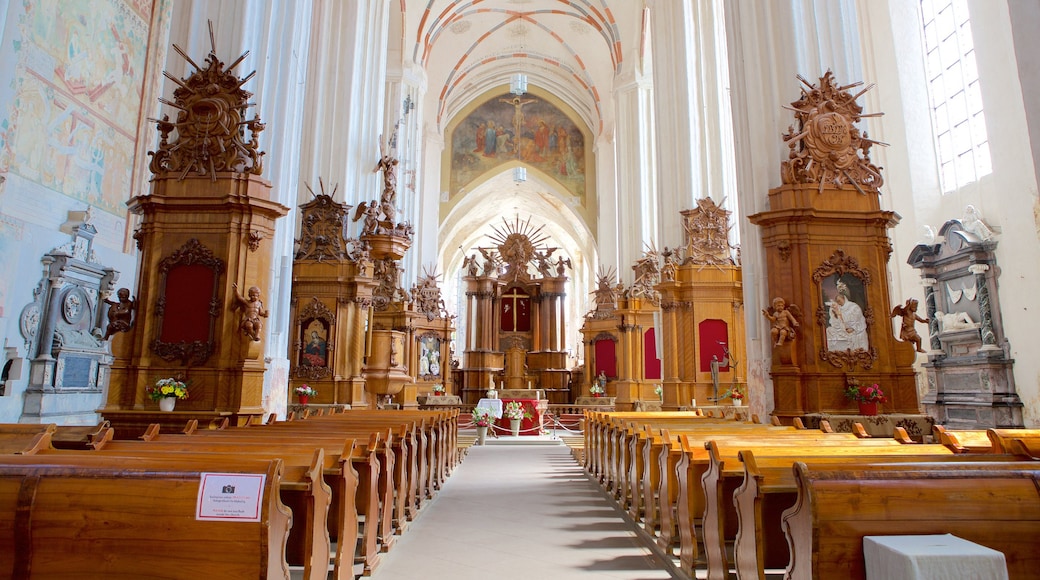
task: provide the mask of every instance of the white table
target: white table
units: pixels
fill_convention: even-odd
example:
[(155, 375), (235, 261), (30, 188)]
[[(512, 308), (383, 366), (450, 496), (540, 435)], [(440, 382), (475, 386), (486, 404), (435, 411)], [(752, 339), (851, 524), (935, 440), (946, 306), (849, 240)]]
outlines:
[(1008, 575), (1004, 554), (998, 551), (949, 534), (939, 535), (867, 536), (863, 538), (866, 580), (1008, 580)]
[(478, 402), (476, 406), (477, 409), (487, 409), (492, 417), (499, 420), (503, 414), (503, 403), (501, 399), (482, 398)]

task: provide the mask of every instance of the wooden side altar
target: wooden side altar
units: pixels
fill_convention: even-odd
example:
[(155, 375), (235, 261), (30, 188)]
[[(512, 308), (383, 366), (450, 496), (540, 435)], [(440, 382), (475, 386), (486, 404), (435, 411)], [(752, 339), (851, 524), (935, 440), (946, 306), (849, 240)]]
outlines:
[(870, 162), (869, 149), (875, 143), (857, 128), (862, 110), (848, 90), (860, 82), (839, 88), (828, 71), (815, 86), (805, 81), (801, 98), (792, 104), (797, 122), (784, 137), (791, 151), (781, 167), (782, 185), (769, 191), (769, 210), (748, 217), (761, 228), (768, 276), (768, 292), (773, 306), (763, 312), (771, 326), (772, 362), (770, 371), (774, 385), (774, 414), (785, 422), (814, 413), (853, 414), (857, 404), (844, 398), (847, 384), (879, 385), (887, 397), (885, 411), (902, 414), (920, 414), (914, 369), (914, 345), (896, 340), (889, 318), (894, 306), (889, 292), (888, 265), (893, 250), (886, 230), (897, 225), (898, 215), (880, 208), (879, 189), (882, 183), (881, 170)]
[[(140, 254), (132, 327), (112, 337), (114, 360), (107, 402), (101, 414), (121, 433), (145, 421), (160, 422), (173, 416), (182, 426), (187, 418), (198, 418), (202, 422), (223, 416), (240, 425), (263, 414), (265, 320), (270, 315), (265, 302), (270, 286), (274, 222), (289, 210), (272, 200), (270, 183), (261, 178), (263, 153), (257, 150), (257, 136), (264, 127), (259, 118), (245, 119), (251, 93), (241, 89), (242, 79), (235, 77), (211, 51), (203, 67), (181, 81), (174, 93), (175, 121), (166, 116), (156, 122), (161, 141), (148, 166), (153, 175), (150, 193), (128, 201), (129, 211), (142, 220), (134, 235)], [(178, 401), (176, 415), (163, 414), (145, 392), (159, 378), (176, 377), (188, 383), (189, 398)]]

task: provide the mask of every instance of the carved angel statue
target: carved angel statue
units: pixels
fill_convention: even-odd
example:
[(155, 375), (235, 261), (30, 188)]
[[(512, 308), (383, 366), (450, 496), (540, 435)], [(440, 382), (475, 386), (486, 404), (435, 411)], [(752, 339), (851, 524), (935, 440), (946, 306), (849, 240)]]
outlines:
[(917, 316), (918, 302), (915, 298), (909, 298), (904, 305), (896, 305), (893, 309), (891, 317), (900, 316), (902, 319), (899, 337), (901, 341), (913, 343), (916, 351), (922, 353), (927, 352), (922, 349), (922, 339), (915, 327), (915, 322), (928, 323), (929, 319)]
[(113, 335), (119, 332), (126, 332), (130, 330), (132, 323), (132, 315), (137, 306), (136, 300), (130, 298), (130, 291), (126, 288), (120, 288), (117, 292), (118, 301), (113, 301), (106, 298), (103, 301), (110, 306), (108, 312), (108, 320), (109, 320), (103, 340), (107, 340)]
[(571, 268), (572, 264), (569, 258), (560, 257), (558, 260), (556, 269), (557, 275), (561, 277), (564, 276), (566, 268)]
[(799, 324), (793, 312), (798, 310), (796, 304), (788, 308), (784, 299), (776, 296), (773, 300), (771, 309), (762, 309), (763, 314), (770, 320), (772, 327), (770, 332), (772, 340), (775, 346), (783, 346), (787, 340), (793, 341), (796, 335), (796, 328)]
[(231, 309), (242, 309), (243, 313), (239, 328), (255, 342), (260, 341), (263, 325), (261, 318), (268, 318), (269, 312), (264, 307), (260, 297), (260, 289), (256, 286), (251, 286), (248, 291), (248, 297), (244, 297), (237, 291), (238, 284), (233, 282), (234, 296), (235, 301)]

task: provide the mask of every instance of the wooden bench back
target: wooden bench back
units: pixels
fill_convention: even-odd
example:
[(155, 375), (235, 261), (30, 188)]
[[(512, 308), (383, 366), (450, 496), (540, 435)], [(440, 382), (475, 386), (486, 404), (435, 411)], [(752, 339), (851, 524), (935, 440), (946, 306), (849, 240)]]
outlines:
[[(141, 460), (128, 465), (76, 465), (40, 456), (0, 457), (0, 576), (15, 578), (155, 578), (155, 571), (175, 569), (193, 577), (290, 579), (284, 551), (292, 516), (278, 497), (282, 465), (280, 461), (237, 461), (225, 458), (218, 463)], [(260, 498), (260, 522), (218, 522), (196, 520), (196, 508), (201, 477), (204, 472), (266, 475)]]
[(1040, 555), (1036, 542), (1040, 529), (1040, 465), (1033, 462), (881, 463), (849, 463), (838, 466), (817, 464), (810, 462), (797, 462), (794, 467), (798, 486), (798, 497), (794, 506), (783, 514), (783, 523), (792, 551), (787, 573), (794, 580), (822, 578), (864, 579), (863, 537), (869, 535), (916, 534), (951, 534), (1005, 553), (1010, 579), (1033, 578), (1040, 567)]

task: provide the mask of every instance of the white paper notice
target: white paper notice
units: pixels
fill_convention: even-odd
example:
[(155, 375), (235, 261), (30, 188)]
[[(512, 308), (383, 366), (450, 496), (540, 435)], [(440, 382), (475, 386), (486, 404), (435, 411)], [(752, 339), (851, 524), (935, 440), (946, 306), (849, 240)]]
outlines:
[(254, 522), (261, 521), (261, 498), (266, 479), (266, 474), (243, 474), (202, 473), (196, 511), (196, 520)]

